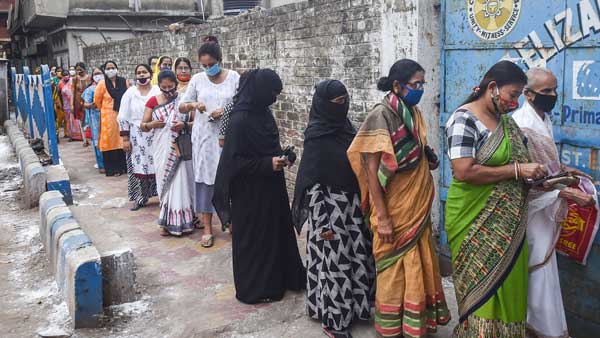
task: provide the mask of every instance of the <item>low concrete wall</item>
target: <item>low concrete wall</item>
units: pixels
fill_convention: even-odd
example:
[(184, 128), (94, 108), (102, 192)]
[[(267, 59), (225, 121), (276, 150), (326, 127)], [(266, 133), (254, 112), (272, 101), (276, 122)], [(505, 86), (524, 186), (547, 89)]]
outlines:
[(71, 191), (70, 179), (67, 171), (65, 167), (61, 164), (57, 165), (47, 166), (47, 190), (50, 191), (55, 190), (60, 192), (63, 196), (64, 201), (68, 205), (73, 205), (72, 189)]
[(39, 201), (40, 223), (40, 235), (56, 280), (67, 304), (72, 320), (73, 328), (97, 327), (103, 314), (102, 287), (103, 282), (102, 275), (102, 264), (100, 255), (90, 239), (82, 230), (63, 200), (63, 195), (58, 191), (50, 191), (43, 193)]
[(127, 245), (125, 240), (116, 233), (106, 228), (103, 223), (103, 219), (91, 219), (88, 215), (93, 214), (93, 210), (97, 206), (80, 205), (69, 208), (76, 219), (80, 220), (80, 225), (83, 230), (91, 239), (101, 256), (103, 279), (103, 298), (104, 306), (108, 306), (136, 301), (136, 288), (135, 262), (132, 249)]
[(38, 205), (41, 194), (46, 191), (46, 185), (47, 175), (46, 171), (40, 163), (38, 157), (30, 146), (28, 141), (18, 127), (15, 121), (7, 120), (4, 124), (5, 129), (14, 148), (19, 161), (23, 178), (25, 195), (24, 202), (26, 208), (32, 208)]

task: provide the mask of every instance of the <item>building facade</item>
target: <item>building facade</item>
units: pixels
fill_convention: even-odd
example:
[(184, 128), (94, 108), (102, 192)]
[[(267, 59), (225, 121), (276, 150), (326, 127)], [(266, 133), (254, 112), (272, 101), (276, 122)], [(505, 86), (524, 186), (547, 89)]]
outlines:
[[(35, 68), (41, 64), (68, 66), (83, 60), (83, 48), (97, 44), (137, 37), (145, 33), (164, 31), (173, 23), (182, 22), (201, 22), (210, 15), (210, 1), (194, 0), (106, 0), (102, 1), (90, 0), (15, 0), (8, 10), (8, 30), (12, 38), (12, 64), (21, 67), (25, 65)], [(0, 16), (3, 3), (8, 1), (0, 1)]]
[(0, 59), (5, 59), (9, 56), (10, 52), (10, 35), (8, 31), (7, 24), (9, 17), (10, 8), (14, 5), (15, 0), (0, 0)]

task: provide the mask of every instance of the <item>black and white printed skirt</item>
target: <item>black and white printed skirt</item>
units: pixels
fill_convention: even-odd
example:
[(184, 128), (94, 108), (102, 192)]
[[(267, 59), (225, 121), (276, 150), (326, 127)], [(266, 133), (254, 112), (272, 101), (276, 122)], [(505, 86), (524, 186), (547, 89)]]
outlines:
[[(353, 320), (369, 320), (370, 310), (374, 303), (375, 287), (375, 265), (372, 253), (372, 237), (370, 231), (364, 222), (360, 206), (359, 194), (335, 190), (329, 187), (316, 184), (307, 191), (306, 197), (309, 206), (307, 253), (308, 258), (307, 271), (307, 312), (310, 317), (321, 321), (324, 327), (338, 331), (347, 331)], [(333, 230), (333, 238), (329, 240), (321, 238), (320, 233)]]

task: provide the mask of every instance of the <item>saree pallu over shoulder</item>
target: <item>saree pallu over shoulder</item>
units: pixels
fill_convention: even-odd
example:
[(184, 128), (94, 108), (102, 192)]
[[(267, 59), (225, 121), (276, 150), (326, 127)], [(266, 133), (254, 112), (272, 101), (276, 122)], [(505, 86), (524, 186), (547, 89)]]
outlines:
[(193, 175), (191, 161), (181, 161), (175, 142), (180, 133), (170, 129), (178, 121), (187, 122), (189, 116), (185, 114), (178, 114), (178, 100), (173, 100), (157, 106), (153, 110), (152, 119), (165, 122), (165, 127), (154, 131), (153, 150), (154, 164), (156, 172), (156, 178), (157, 190), (160, 201), (160, 212), (158, 222), (160, 226), (171, 234), (177, 236), (193, 231), (193, 221), (195, 212), (193, 204)]
[[(435, 332), (438, 325), (446, 325), (451, 318), (446, 304), (431, 234), (430, 210), (434, 195), (434, 184), (427, 161), (423, 155), (423, 148), (426, 143), (426, 126), (420, 111), (414, 106), (410, 111), (393, 95), (389, 95), (372, 109), (348, 150), (348, 156), (352, 169), (357, 177), (361, 193), (361, 207), (365, 212), (366, 221), (370, 226), (374, 236), (373, 251), (377, 268), (377, 282), (375, 320), (375, 329), (380, 337), (425, 337), (428, 332)], [(393, 222), (394, 239), (392, 244), (382, 242), (377, 232), (379, 211), (370, 199), (368, 185), (368, 173), (367, 156), (376, 153), (381, 153), (377, 177), (381, 187), (385, 190), (384, 199), (387, 211)]]
[[(469, 227), (464, 238), (461, 242), (456, 255), (453, 260), (454, 266), (453, 274), (461, 323), (469, 318), (469, 327), (488, 332), (485, 325), (490, 326), (490, 332), (498, 329), (492, 328), (494, 320), (488, 320), (476, 317), (469, 317), (491, 298), (502, 285), (518, 259), (524, 246), (526, 225), (527, 195), (528, 191), (522, 182), (515, 180), (507, 180), (495, 184), (485, 204)], [(523, 163), (530, 162), (529, 155), (523, 141), (523, 135), (511, 117), (502, 117), (502, 130), (495, 131), (477, 153), (476, 162), (485, 166), (498, 151), (509, 152), (508, 163), (518, 162)], [(506, 337), (514, 336), (507, 331), (521, 331), (522, 326), (512, 323), (507, 323), (501, 327), (507, 330)], [(470, 321), (482, 320), (481, 325)], [(471, 337), (462, 333), (459, 337)], [(471, 207), (464, 205), (460, 208)], [(499, 336), (505, 337), (498, 331)]]
[[(358, 132), (347, 153), (352, 168), (357, 177), (361, 193), (361, 207), (368, 225), (377, 212), (372, 208), (367, 183), (367, 157), (369, 153), (382, 153), (378, 171), (378, 179), (386, 194), (390, 216), (394, 214), (405, 214), (396, 226), (394, 250), (390, 251), (388, 247), (383, 250), (375, 249), (374, 253), (377, 263), (377, 270), (381, 271), (392, 265), (408, 250), (415, 245), (429, 219), (429, 213), (434, 195), (433, 181), (426, 161), (422, 161), (423, 148), (426, 143), (426, 129), (422, 114), (417, 107), (411, 108), (412, 112), (393, 94), (385, 97), (381, 103), (375, 106)], [(409, 200), (413, 202), (410, 207), (400, 201)]]

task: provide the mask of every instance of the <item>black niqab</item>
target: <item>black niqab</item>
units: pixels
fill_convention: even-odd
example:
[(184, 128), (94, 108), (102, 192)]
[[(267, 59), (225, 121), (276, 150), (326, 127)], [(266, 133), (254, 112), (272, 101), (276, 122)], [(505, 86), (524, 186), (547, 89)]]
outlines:
[(232, 261), (236, 298), (244, 303), (253, 304), (266, 301), (274, 301), (282, 299), (286, 290), (300, 290), (306, 286), (306, 273), (300, 257), (294, 233), (284, 171), (273, 171), (272, 158), (282, 154), (277, 127), (269, 106), (275, 102), (282, 89), (282, 82), (274, 71), (267, 69), (253, 71), (241, 84), (238, 99), (233, 109), (226, 134), (225, 142), (216, 175), (213, 203), (223, 224), (232, 224)]
[(308, 125), (305, 131), (304, 149), (296, 180), (296, 184), (292, 209), (293, 222), (299, 234), (308, 216), (308, 208), (305, 196), (308, 189), (317, 183), (348, 192), (359, 192), (357, 180), (352, 170), (346, 153), (356, 133), (354, 128), (347, 117), (349, 106), (349, 99), (347, 98), (344, 104), (332, 103), (332, 99), (348, 94), (347, 89), (339, 80), (324, 80), (317, 85), (313, 98)]
[(279, 156), (282, 152), (277, 125), (269, 107), (275, 102), (283, 87), (282, 82), (278, 75), (271, 69), (257, 69), (251, 71), (240, 85), (236, 102), (232, 111), (226, 136), (226, 140), (219, 163), (215, 184), (215, 193), (213, 199), (213, 203), (222, 223), (227, 225), (231, 220), (230, 199), (230, 186), (235, 177), (241, 174), (240, 158), (256, 158), (268, 156)]

